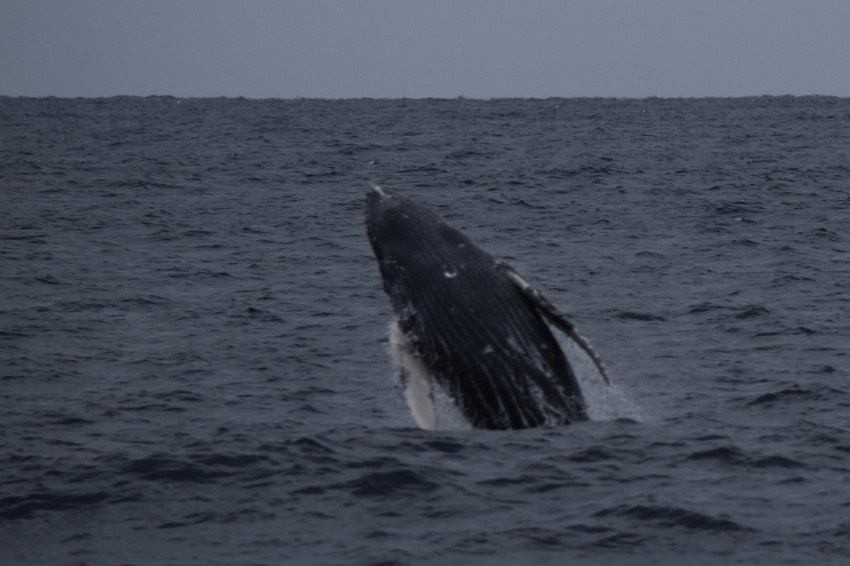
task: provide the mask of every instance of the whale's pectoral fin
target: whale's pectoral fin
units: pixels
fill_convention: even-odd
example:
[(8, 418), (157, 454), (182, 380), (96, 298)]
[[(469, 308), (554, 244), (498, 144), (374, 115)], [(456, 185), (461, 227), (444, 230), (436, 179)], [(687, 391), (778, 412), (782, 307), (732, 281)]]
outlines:
[(505, 263), (499, 262), (496, 266), (519, 290), (544, 316), (548, 322), (561, 331), (578, 345), (592, 360), (606, 384), (610, 384), (604, 365), (587, 338), (580, 334), (573, 324), (559, 311), (538, 291), (511, 267)]

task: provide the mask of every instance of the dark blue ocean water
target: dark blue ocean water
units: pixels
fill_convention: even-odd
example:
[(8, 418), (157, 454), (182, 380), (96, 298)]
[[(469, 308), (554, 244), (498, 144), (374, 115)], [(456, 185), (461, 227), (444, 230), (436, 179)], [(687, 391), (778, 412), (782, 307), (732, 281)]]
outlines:
[[(0, 100), (0, 563), (66, 565), (717, 564), (846, 564), (850, 559), (850, 317), (850, 100), (833, 98), (456, 100), (266, 100), (122, 98)], [(516, 431), (418, 430), (394, 385), (385, 345), (391, 312), (363, 227), (364, 196), (370, 182), (384, 183), (433, 208), (489, 252), (511, 263), (575, 321), (604, 359), (615, 386), (589, 391), (593, 421), (565, 427)]]

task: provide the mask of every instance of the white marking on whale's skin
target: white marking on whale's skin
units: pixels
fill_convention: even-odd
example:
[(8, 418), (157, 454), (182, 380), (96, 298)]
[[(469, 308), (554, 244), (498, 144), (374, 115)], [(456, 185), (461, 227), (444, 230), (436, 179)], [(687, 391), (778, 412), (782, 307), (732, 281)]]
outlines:
[(406, 401), (416, 424), (421, 428), (427, 430), (471, 430), (471, 426), (457, 405), (439, 384), (419, 357), (414, 354), (407, 339), (399, 327), (398, 321), (394, 320), (390, 325), (390, 352), (394, 367)]
[(415, 421), (423, 430), (436, 430), (436, 416), (434, 405), (432, 377), (423, 362), (413, 353), (407, 340), (398, 325), (398, 321), (394, 320), (390, 326), (390, 353), (404, 393), (405, 398)]

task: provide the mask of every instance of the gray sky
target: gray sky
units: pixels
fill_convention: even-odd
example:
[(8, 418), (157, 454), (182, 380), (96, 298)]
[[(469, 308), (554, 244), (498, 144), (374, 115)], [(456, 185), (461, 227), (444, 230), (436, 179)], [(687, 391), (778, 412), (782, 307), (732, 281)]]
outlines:
[(495, 97), (604, 96), (623, 97), (736, 96), (770, 94), (816, 94), (850, 96), (850, 0), (233, 0), (0, 0), (0, 95), (77, 96), (146, 95), (280, 97)]

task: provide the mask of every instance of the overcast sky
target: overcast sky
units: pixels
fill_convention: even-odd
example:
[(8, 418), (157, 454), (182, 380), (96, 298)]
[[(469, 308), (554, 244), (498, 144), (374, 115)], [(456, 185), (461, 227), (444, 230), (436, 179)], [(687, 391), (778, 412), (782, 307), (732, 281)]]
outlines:
[(0, 95), (79, 96), (142, 95), (280, 97), (542, 97), (559, 96), (666, 97), (807, 94), (850, 96), (850, 0), (230, 0), (0, 0)]

